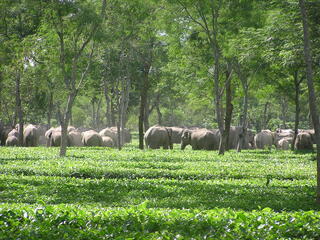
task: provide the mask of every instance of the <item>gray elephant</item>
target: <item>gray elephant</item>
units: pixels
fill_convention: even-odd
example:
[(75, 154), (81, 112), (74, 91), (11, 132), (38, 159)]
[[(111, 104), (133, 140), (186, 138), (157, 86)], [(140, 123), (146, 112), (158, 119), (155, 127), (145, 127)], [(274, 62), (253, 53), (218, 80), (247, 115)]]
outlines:
[(256, 134), (254, 138), (255, 147), (258, 149), (265, 149), (263, 148), (268, 147), (270, 149), (275, 143), (275, 134), (269, 130), (262, 130), (262, 131)]
[(295, 149), (298, 150), (313, 150), (313, 143), (312, 138), (310, 134), (306, 132), (302, 132), (298, 134), (295, 143)]
[(277, 148), (283, 150), (289, 150), (290, 148), (290, 144), (292, 144), (293, 139), (290, 137), (286, 137), (281, 139), (277, 142)]
[(116, 132), (109, 128), (104, 128), (106, 129), (102, 129), (99, 133), (100, 136), (103, 137), (110, 137), (112, 140), (114, 144), (114, 146), (118, 146), (118, 141), (117, 132)]
[(172, 131), (172, 143), (179, 144), (181, 143), (181, 140), (182, 134), (185, 129), (180, 127), (170, 127), (170, 128)]
[(12, 135), (13, 136), (8, 136), (5, 143), (6, 146), (18, 146), (19, 144), (19, 140), (16, 136)]
[[(57, 147), (61, 145), (61, 139), (62, 135), (61, 131), (54, 130), (50, 132), (48, 138), (49, 136), (49, 146), (52, 147)], [(67, 146), (70, 146), (70, 139), (68, 134), (67, 137)]]
[(219, 133), (217, 130), (215, 131), (203, 129), (199, 129), (201, 130), (185, 130), (182, 135), (181, 140), (181, 150), (184, 150), (186, 146), (190, 144), (191, 145), (193, 150), (217, 150), (219, 147), (220, 138)]
[(82, 133), (79, 131), (74, 130), (70, 132), (69, 131), (68, 137), (69, 135), (70, 146), (75, 146), (79, 147), (83, 146), (82, 139)]
[[(99, 133), (99, 134), (101, 137), (106, 136), (111, 138), (112, 139), (115, 146), (118, 146), (118, 132), (117, 127), (109, 127), (111, 128), (106, 128), (101, 130)], [(131, 138), (132, 139), (130, 131), (128, 129), (124, 128), (122, 131), (123, 131), (123, 137), (122, 144), (131, 142)]]
[(0, 128), (0, 146), (4, 146), (6, 145), (6, 141), (8, 137), (8, 135), (13, 128), (9, 126), (5, 126), (1, 125)]
[[(123, 142), (126, 143), (130, 143), (132, 139), (132, 137), (129, 129), (125, 128), (123, 128)], [(118, 129), (117, 131), (117, 127), (110, 127), (110, 130), (116, 133), (117, 135)]]
[[(75, 130), (77, 129), (73, 126), (69, 126), (68, 125), (67, 130), (68, 133)], [(56, 128), (57, 131), (61, 131), (61, 126), (60, 126)]]
[(13, 136), (17, 138), (19, 138), (19, 133), (17, 129), (13, 129), (8, 133), (7, 137), (9, 137)]
[(102, 137), (97, 132), (93, 130), (89, 130), (82, 133), (82, 142), (84, 145), (85, 146), (102, 146)]
[[(294, 134), (294, 131), (291, 129), (282, 129), (278, 128), (275, 132), (274, 134), (275, 138), (275, 144), (277, 148), (282, 149), (282, 147), (280, 145), (280, 140), (284, 138), (293, 138)], [(282, 142), (281, 144), (283, 144)]]
[(111, 138), (107, 136), (103, 136), (102, 139), (102, 146), (107, 147), (112, 147), (110, 148), (114, 147), (114, 143), (112, 139), (113, 138)]
[(314, 129), (299, 129), (298, 133), (306, 133), (310, 134), (312, 141), (315, 142), (315, 133)]
[(172, 138), (172, 131), (171, 129), (167, 127), (157, 126), (153, 126), (149, 128), (144, 135), (144, 137), (146, 148), (156, 149), (160, 149), (158, 148), (163, 147), (163, 149), (169, 149), (167, 148), (173, 149)]
[(56, 128), (52, 127), (46, 131), (45, 134), (46, 144), (48, 148), (50, 145), (50, 137), (52, 133), (52, 132), (56, 130)]
[(29, 147), (34, 147), (38, 146), (40, 134), (40, 129), (34, 125), (30, 124), (24, 128), (23, 137), (24, 146)]

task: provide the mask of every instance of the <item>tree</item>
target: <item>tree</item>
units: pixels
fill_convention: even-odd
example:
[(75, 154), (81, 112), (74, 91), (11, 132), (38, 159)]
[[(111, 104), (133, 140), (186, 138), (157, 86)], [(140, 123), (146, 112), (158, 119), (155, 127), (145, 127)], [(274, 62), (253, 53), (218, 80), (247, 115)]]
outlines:
[(304, 47), (304, 51), (306, 67), (306, 74), (309, 96), (309, 105), (315, 132), (315, 137), (317, 149), (317, 203), (320, 204), (320, 125), (318, 111), (316, 103), (316, 98), (314, 88), (313, 77), (312, 56), (308, 21), (306, 9), (305, 2), (304, 0), (299, 0), (299, 4), (302, 21), (303, 25)]
[(63, 80), (63, 85), (59, 85), (59, 90), (66, 89), (64, 96), (67, 101), (61, 101), (57, 98), (58, 114), (62, 132), (60, 152), (60, 156), (66, 156), (67, 138), (67, 129), (71, 116), (72, 107), (79, 91), (85, 82), (87, 73), (90, 67), (95, 47), (94, 41), (105, 15), (106, 4), (106, 0), (101, 0), (100, 10), (100, 14), (97, 13), (97, 4), (91, 4), (86, 1), (79, 2), (69, 1), (59, 1), (51, 0), (46, 10), (46, 19), (48, 24), (44, 23), (43, 28), (46, 34), (46, 40), (52, 41), (52, 46), (58, 49), (59, 65), (59, 74)]

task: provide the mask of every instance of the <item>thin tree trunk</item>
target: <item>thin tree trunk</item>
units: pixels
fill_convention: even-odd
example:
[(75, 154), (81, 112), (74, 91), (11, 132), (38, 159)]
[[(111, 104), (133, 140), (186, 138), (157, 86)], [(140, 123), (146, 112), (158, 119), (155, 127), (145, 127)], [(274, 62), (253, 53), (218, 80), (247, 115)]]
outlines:
[(110, 99), (108, 86), (107, 82), (106, 77), (103, 78), (104, 90), (104, 94), (106, 102), (106, 116), (105, 114), (106, 120), (106, 125), (107, 127), (111, 127), (111, 102), (110, 104), (111, 100)]
[(140, 149), (144, 149), (144, 117), (146, 106), (147, 94), (147, 90), (145, 85), (144, 85), (141, 90), (140, 99), (140, 107), (139, 124), (139, 147)]
[(100, 118), (100, 114), (102, 101), (102, 97), (100, 97), (98, 103), (96, 113), (96, 125), (99, 130), (101, 125), (100, 122), (101, 124)]
[(47, 128), (48, 130), (51, 126), (51, 122), (53, 109), (53, 92), (50, 92), (48, 107), (47, 118), (47, 124), (48, 124)]
[(96, 115), (95, 117), (96, 111), (95, 104), (95, 100), (94, 97), (91, 101), (92, 107), (92, 117), (91, 115), (92, 119), (92, 123), (91, 123), (93, 128), (96, 129)]
[(65, 111), (62, 117), (60, 122), (61, 126), (61, 140), (60, 153), (60, 157), (62, 157), (66, 156), (66, 152), (68, 143), (68, 132), (67, 130), (69, 122), (70, 121), (71, 111), (75, 97), (76, 97), (76, 93), (69, 93), (67, 104)]
[(113, 96), (110, 101), (110, 114), (111, 124), (112, 126), (116, 126), (116, 116), (115, 116), (116, 114), (114, 101)]
[(246, 143), (247, 136), (247, 132), (248, 122), (247, 118), (248, 112), (248, 89), (247, 80), (244, 80), (243, 85), (244, 94), (243, 105), (243, 112), (241, 124), (241, 131), (239, 137), (239, 139), (237, 148), (237, 152), (241, 152), (241, 149), (245, 149), (249, 146), (246, 146), (247, 142)]
[(21, 77), (19, 69), (16, 76), (16, 111), (18, 119), (19, 127), (18, 126), (19, 136), (19, 146), (23, 146), (23, 123), (24, 125), (23, 118), (23, 114), (21, 100), (20, 87), (20, 83)]
[(121, 110), (121, 106), (119, 106), (118, 110), (118, 114), (117, 129), (117, 134), (118, 150), (120, 151), (122, 147), (122, 141), (121, 134), (122, 136), (121, 131), (122, 133), (121, 128), (121, 121), (122, 115)]
[(304, 51), (306, 67), (306, 73), (308, 89), (309, 97), (309, 105), (315, 132), (315, 137), (317, 148), (317, 203), (320, 204), (320, 125), (318, 111), (316, 104), (316, 97), (314, 88), (313, 77), (312, 59), (311, 46), (309, 34), (309, 28), (307, 20), (307, 15), (305, 7), (305, 0), (299, 0), (300, 11), (302, 17), (304, 37)]
[(282, 111), (281, 109), (282, 117), (282, 126), (283, 124), (282, 128), (285, 129), (287, 128), (286, 121), (287, 123), (287, 116), (288, 106), (285, 98), (283, 98), (285, 97), (281, 98), (281, 105)]
[(145, 107), (144, 122), (144, 131), (146, 132), (149, 128), (149, 123), (150, 107), (150, 100), (151, 99), (147, 98)]
[(267, 128), (268, 120), (267, 114), (268, 112), (268, 108), (270, 104), (269, 102), (266, 102), (264, 107), (263, 120), (262, 129), (266, 129)]
[(162, 125), (162, 114), (160, 110), (160, 94), (158, 94), (156, 98), (156, 102), (155, 105), (156, 103), (156, 108), (158, 120), (158, 125)]
[(213, 47), (214, 51), (214, 87), (215, 105), (215, 109), (218, 126), (221, 135), (219, 149), (219, 155), (223, 155), (225, 151), (226, 135), (224, 132), (224, 125), (222, 115), (221, 96), (219, 84), (219, 82), (220, 56), (218, 48), (214, 45)]
[(231, 66), (232, 65), (228, 64), (228, 68), (226, 72), (226, 105), (225, 124), (224, 134), (225, 136), (225, 150), (229, 150), (229, 136), (232, 118), (233, 105), (232, 104), (232, 86), (231, 82), (232, 72)]
[(291, 146), (291, 150), (294, 151), (294, 147), (297, 135), (298, 135), (299, 124), (300, 110), (300, 83), (298, 79), (298, 71), (296, 71), (294, 72), (294, 76), (295, 94), (295, 120), (294, 135), (293, 140)]

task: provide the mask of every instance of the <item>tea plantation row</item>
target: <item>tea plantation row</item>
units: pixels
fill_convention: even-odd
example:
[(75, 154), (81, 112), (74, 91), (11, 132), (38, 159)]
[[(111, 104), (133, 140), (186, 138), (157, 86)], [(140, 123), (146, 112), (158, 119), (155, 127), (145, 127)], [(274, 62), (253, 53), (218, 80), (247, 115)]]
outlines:
[(0, 239), (241, 239), (315, 239), (320, 237), (320, 208), (315, 204), (316, 164), (312, 153), (300, 153), (268, 151), (244, 151), (240, 154), (232, 151), (223, 156), (218, 156), (217, 152), (181, 150), (166, 151), (162, 150), (141, 151), (129, 146), (120, 152), (114, 149), (94, 148), (70, 148), (66, 158), (56, 158), (58, 148), (0, 148)]

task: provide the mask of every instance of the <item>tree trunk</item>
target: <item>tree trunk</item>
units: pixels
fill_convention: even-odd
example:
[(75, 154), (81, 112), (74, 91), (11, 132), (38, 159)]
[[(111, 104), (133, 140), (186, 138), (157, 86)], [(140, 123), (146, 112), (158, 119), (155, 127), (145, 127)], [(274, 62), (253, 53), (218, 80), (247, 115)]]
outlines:
[(298, 79), (298, 71), (296, 71), (294, 72), (294, 76), (295, 94), (295, 120), (294, 135), (293, 140), (291, 146), (291, 150), (294, 151), (294, 147), (297, 135), (298, 135), (299, 124), (300, 110), (300, 83)]
[(304, 37), (304, 52), (306, 67), (306, 73), (308, 89), (309, 97), (309, 106), (313, 124), (314, 126), (316, 143), (317, 147), (317, 198), (317, 203), (320, 204), (320, 125), (318, 112), (316, 104), (316, 97), (314, 88), (313, 77), (312, 59), (311, 46), (309, 34), (309, 28), (307, 20), (307, 15), (305, 7), (305, 0), (299, 0), (300, 11), (302, 17)]
[(242, 128), (239, 136), (239, 140), (237, 148), (237, 152), (241, 152), (241, 149), (243, 149), (247, 148), (246, 143), (247, 134), (248, 122), (247, 116), (248, 114), (248, 86), (247, 81), (246, 79), (244, 83), (243, 81), (244, 98), (243, 101), (243, 114), (242, 118), (241, 125)]
[(111, 102), (108, 90), (108, 87), (106, 78), (104, 77), (103, 81), (104, 87), (104, 94), (106, 102), (106, 125), (107, 127), (111, 127), (111, 105), (110, 101)]
[(100, 96), (98, 103), (95, 116), (96, 116), (95, 123), (95, 124), (98, 130), (99, 129), (100, 129), (101, 124), (99, 123), (101, 123), (100, 118), (100, 113), (102, 101), (102, 99)]
[(144, 116), (146, 107), (147, 95), (147, 91), (146, 86), (143, 86), (141, 90), (140, 99), (140, 107), (139, 124), (139, 147), (140, 149), (144, 149)]
[(218, 126), (220, 133), (221, 138), (220, 139), (219, 151), (219, 155), (223, 155), (225, 151), (226, 135), (224, 132), (224, 125), (222, 115), (221, 96), (219, 84), (219, 82), (220, 56), (218, 47), (217, 47), (215, 43), (213, 47), (214, 51), (214, 87), (215, 105), (215, 109)]
[(160, 94), (158, 94), (156, 99), (156, 103), (154, 104), (156, 104), (156, 108), (158, 121), (158, 125), (162, 125), (162, 114), (160, 110)]
[(23, 118), (23, 114), (21, 101), (20, 84), (21, 77), (19, 69), (16, 76), (16, 87), (15, 91), (16, 97), (16, 111), (18, 119), (19, 127), (18, 126), (19, 136), (19, 146), (23, 146), (23, 123), (24, 125)]
[(97, 125), (96, 127), (96, 114), (95, 116), (96, 112), (95, 103), (95, 99), (94, 97), (91, 101), (92, 107), (92, 117), (91, 115), (92, 119), (92, 123), (91, 123), (93, 128), (96, 129)]
[(232, 104), (232, 86), (231, 81), (232, 73), (231, 66), (232, 65), (228, 64), (228, 68), (226, 72), (226, 106), (225, 123), (225, 127), (224, 131), (225, 137), (225, 149), (228, 150), (229, 150), (229, 136), (232, 118), (233, 105)]
[(149, 123), (150, 107), (150, 99), (147, 98), (145, 107), (144, 120), (144, 131), (146, 132), (149, 128)]
[(111, 124), (112, 126), (116, 126), (116, 112), (115, 107), (114, 100), (115, 99), (111, 98), (110, 105), (110, 114)]
[(48, 107), (47, 118), (47, 131), (50, 127), (51, 129), (51, 123), (53, 108), (53, 92), (50, 92)]
[(71, 114), (70, 115), (71, 111), (76, 94), (74, 93), (69, 93), (67, 104), (66, 108), (62, 117), (61, 118), (60, 122), (61, 126), (61, 140), (60, 153), (60, 157), (62, 157), (66, 156), (66, 152), (68, 143), (68, 134), (67, 129), (68, 127)]
[(122, 133), (121, 128), (121, 126), (120, 128), (121, 122), (120, 124), (122, 116), (121, 112), (121, 108), (119, 105), (118, 111), (119, 117), (118, 115), (117, 128), (117, 134), (118, 150), (120, 151), (122, 147), (122, 141), (121, 134), (122, 136), (121, 131)]
[(285, 97), (282, 97), (281, 100), (281, 105), (282, 121), (282, 127), (280, 128), (286, 129), (287, 127), (286, 123), (287, 121), (287, 117), (288, 105), (286, 100)]
[(269, 102), (266, 102), (264, 108), (263, 118), (262, 122), (263, 121), (262, 127), (261, 131), (262, 130), (267, 128), (268, 121), (268, 117), (267, 115), (268, 111), (268, 108), (270, 104)]

